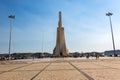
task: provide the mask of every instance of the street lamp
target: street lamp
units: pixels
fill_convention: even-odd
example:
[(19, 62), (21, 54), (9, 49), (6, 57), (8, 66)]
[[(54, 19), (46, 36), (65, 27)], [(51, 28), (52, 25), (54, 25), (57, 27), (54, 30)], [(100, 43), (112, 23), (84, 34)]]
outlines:
[(43, 59), (44, 55), (44, 51), (43, 53), (44, 49), (43, 51), (44, 47), (44, 34), (43, 32), (42, 39), (42, 52), (41, 56)]
[(9, 52), (8, 50), (9, 56), (9, 61), (11, 58), (11, 43), (12, 31), (12, 19), (15, 19), (15, 16), (14, 15), (11, 15), (7, 17), (10, 18), (10, 30), (9, 43)]
[(108, 16), (110, 21), (110, 25), (112, 38), (113, 47), (114, 53), (114, 58), (116, 54), (115, 51), (115, 45), (113, 32), (112, 24), (111, 17), (111, 16), (114, 14), (109, 12), (105, 14), (107, 15), (105, 16)]

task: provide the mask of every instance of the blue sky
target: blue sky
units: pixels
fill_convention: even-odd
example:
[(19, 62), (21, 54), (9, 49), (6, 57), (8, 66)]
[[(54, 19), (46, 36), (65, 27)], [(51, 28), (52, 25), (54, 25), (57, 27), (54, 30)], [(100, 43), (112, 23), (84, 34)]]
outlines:
[(116, 49), (120, 49), (120, 20), (120, 4), (119, 6), (120, 1), (118, 0), (0, 0), (0, 49), (0, 53), (8, 53), (8, 49), (9, 31), (10, 21), (8, 18), (9, 15), (15, 15), (16, 17), (12, 22), (13, 26), (12, 35), (12, 41), (11, 52), (41, 52), (42, 50), (41, 45), (43, 39), (43, 48), (44, 52), (48, 52), (52, 53), (56, 43), (56, 30), (58, 26), (58, 12), (62, 10), (62, 20), (63, 26), (65, 29), (65, 35), (67, 48), (68, 48), (70, 52), (74, 52), (78, 51), (78, 52), (99, 51), (101, 52), (107, 50), (112, 50), (112, 44), (111, 35), (110, 31), (109, 20), (105, 13), (110, 12), (114, 13), (113, 14), (112, 19), (114, 34), (115, 39)]

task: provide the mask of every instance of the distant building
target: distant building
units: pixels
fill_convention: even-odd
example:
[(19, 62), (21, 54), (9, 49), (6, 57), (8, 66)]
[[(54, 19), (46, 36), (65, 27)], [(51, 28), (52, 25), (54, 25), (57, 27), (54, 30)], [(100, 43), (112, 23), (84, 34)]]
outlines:
[[(114, 50), (108, 50), (110, 51), (105, 51), (104, 54), (104, 56), (114, 56)], [(120, 56), (120, 50), (115, 50), (115, 56)]]

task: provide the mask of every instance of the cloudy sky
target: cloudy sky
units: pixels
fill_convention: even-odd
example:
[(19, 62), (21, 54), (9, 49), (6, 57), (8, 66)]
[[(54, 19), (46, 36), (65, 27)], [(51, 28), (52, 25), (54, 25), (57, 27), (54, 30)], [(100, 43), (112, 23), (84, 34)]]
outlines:
[(109, 19), (105, 14), (108, 12), (112, 12), (113, 14), (112, 19), (114, 35), (115, 39), (116, 49), (120, 49), (120, 0), (0, 0), (0, 49), (0, 53), (6, 53), (8, 52), (8, 48), (10, 25), (10, 21), (8, 17), (10, 15), (15, 15), (15, 19), (13, 20), (12, 21), (12, 28), (13, 26), (12, 35), (12, 41), (11, 52), (41, 52), (42, 50), (42, 42), (43, 44), (43, 51), (52, 53), (56, 43), (56, 30), (58, 26), (58, 12), (62, 10), (62, 20), (63, 26), (65, 29), (65, 35), (67, 48), (68, 48), (70, 52), (74, 52), (78, 51), (78, 52), (99, 51), (101, 52), (107, 50), (113, 50), (112, 45), (111, 34), (110, 30)]

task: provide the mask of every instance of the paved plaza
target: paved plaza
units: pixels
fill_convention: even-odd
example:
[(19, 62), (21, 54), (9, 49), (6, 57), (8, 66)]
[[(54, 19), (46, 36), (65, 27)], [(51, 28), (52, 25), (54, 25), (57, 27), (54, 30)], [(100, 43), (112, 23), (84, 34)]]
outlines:
[(35, 60), (29, 59), (23, 60), (5, 61), (1, 61), (0, 64), (0, 80), (120, 80), (120, 59), (118, 58), (102, 58), (98, 60), (97, 60), (93, 58), (89, 59), (81, 58), (46, 58), (42, 59), (33, 59)]

